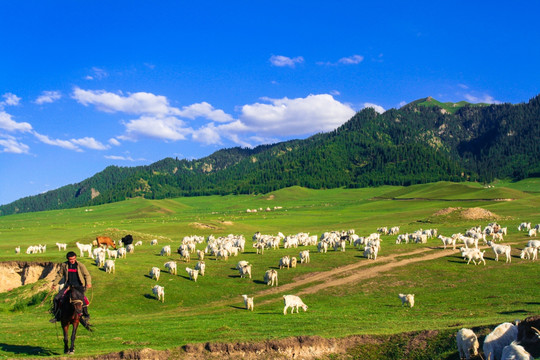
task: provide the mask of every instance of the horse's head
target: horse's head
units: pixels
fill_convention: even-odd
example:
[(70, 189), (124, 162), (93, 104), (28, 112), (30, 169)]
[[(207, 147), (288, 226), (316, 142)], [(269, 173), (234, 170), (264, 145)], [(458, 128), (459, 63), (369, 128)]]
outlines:
[(81, 287), (72, 286), (70, 290), (70, 295), (69, 300), (70, 302), (73, 306), (77, 314), (80, 315), (82, 314), (84, 301), (84, 289)]

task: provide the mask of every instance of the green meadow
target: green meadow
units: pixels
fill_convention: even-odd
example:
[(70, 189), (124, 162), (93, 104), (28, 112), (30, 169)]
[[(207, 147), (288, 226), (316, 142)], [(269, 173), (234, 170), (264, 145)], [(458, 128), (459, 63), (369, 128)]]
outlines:
[[(76, 356), (94, 356), (130, 349), (174, 349), (190, 343), (256, 341), (306, 335), (335, 338), (361, 334), (392, 335), (410, 331), (437, 330), (453, 333), (462, 327), (488, 326), (540, 314), (539, 263), (520, 259), (519, 252), (531, 238), (516, 229), (521, 222), (540, 223), (540, 179), (528, 179), (517, 183), (499, 182), (488, 188), (474, 183), (438, 183), (405, 187), (384, 186), (375, 188), (315, 190), (293, 187), (262, 195), (214, 196), (157, 200), (135, 199), (95, 207), (21, 214), (0, 217), (0, 261), (65, 262), (65, 251), (58, 251), (55, 242), (68, 243), (68, 250), (78, 251), (75, 242), (90, 243), (99, 235), (107, 235), (116, 240), (127, 234), (144, 243), (125, 259), (116, 259), (116, 272), (110, 275), (97, 267), (91, 258), (79, 258), (88, 268), (93, 278), (93, 288), (87, 291), (94, 330), (92, 334), (81, 327), (77, 335)], [(345, 252), (330, 250), (325, 254), (318, 253), (316, 246), (289, 249), (265, 250), (264, 255), (256, 254), (251, 239), (255, 232), (272, 235), (305, 232), (319, 236), (326, 231), (354, 229), (357, 235), (367, 236), (381, 227), (400, 226), (400, 233), (432, 228), (446, 236), (495, 221), (509, 229), (504, 241), (512, 245), (512, 262), (495, 261), (492, 250), (484, 245), (486, 265), (466, 265), (457, 250), (431, 260), (417, 261), (363, 278), (362, 273), (392, 262), (391, 256), (398, 254), (400, 260), (442, 252), (442, 242), (436, 238), (429, 239), (427, 244), (395, 244), (396, 235), (383, 235), (382, 249), (376, 261), (363, 258), (361, 249), (348, 246)], [(50, 287), (40, 281), (0, 293), (0, 358), (42, 358), (60, 356), (63, 349), (60, 326), (49, 323)], [(224, 236), (229, 234), (245, 235), (246, 252), (225, 261), (206, 255), (206, 276), (200, 276), (197, 282), (190, 281), (184, 267), (195, 267), (196, 253), (187, 264), (175, 252), (185, 235)], [(292, 269), (278, 269), (279, 286), (271, 289), (263, 281), (264, 271), (278, 267), (279, 259), (285, 255), (296, 256), (303, 249), (310, 249), (311, 262)], [(309, 307), (308, 312), (283, 316), (283, 294), (299, 294)], [(436, 358), (458, 359), (453, 338), (448, 338)], [(361, 265), (351, 272), (341, 272), (309, 283), (309, 277), (353, 264)], [(240, 278), (235, 266), (242, 259), (253, 264), (252, 279)], [(341, 285), (324, 287), (314, 292), (308, 290), (327, 281), (358, 275), (355, 281)], [(415, 293), (415, 308), (402, 307), (397, 293)], [(157, 283), (165, 287), (165, 303), (158, 302), (150, 290)], [(464, 216), (463, 209), (482, 208), (488, 216), (480, 218)], [(25, 254), (26, 247), (39, 244), (47, 245), (46, 254)], [(244, 309), (242, 294), (255, 297), (255, 310), (251, 313)], [(178, 262), (178, 275), (169, 274), (162, 265), (171, 259)], [(162, 270), (158, 283), (147, 276), (153, 265)], [(163, 245), (171, 245), (173, 252), (170, 257), (159, 256)], [(158, 239), (158, 246), (149, 245), (151, 239)], [(21, 254), (15, 254), (15, 246), (21, 246)], [(245, 209), (264, 209), (251, 214)], [(205, 242), (196, 247), (204, 250)]]

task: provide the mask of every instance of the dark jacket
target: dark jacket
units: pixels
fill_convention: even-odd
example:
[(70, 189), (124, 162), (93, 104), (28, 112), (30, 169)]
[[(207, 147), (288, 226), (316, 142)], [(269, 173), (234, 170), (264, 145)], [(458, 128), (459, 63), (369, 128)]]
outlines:
[[(84, 287), (91, 285), (91, 278), (90, 274), (85, 266), (81, 263), (77, 261), (77, 271), (78, 277)], [(68, 268), (69, 260), (60, 265), (60, 270), (51, 284), (56, 285), (63, 279), (67, 282), (68, 276)]]

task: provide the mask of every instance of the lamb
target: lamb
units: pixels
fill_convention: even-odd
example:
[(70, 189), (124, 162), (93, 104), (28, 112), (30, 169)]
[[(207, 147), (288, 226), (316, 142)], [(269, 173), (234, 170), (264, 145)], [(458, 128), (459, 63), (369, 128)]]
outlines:
[(197, 270), (192, 269), (188, 267), (184, 268), (189, 275), (191, 281), (192, 279), (195, 283), (197, 280), (199, 271)]
[(252, 277), (251, 273), (252, 265), (251, 264), (245, 265), (239, 269), (240, 277), (243, 278), (245, 278), (247, 274), (251, 280)]
[(309, 250), (304, 250), (299, 253), (300, 262), (301, 264), (305, 263), (309, 263), (310, 261), (310, 254)]
[(110, 259), (107, 259), (104, 264), (104, 268), (107, 273), (115, 273), (115, 261)]
[(516, 325), (506, 322), (499, 325), (489, 334), (485, 338), (483, 346), (483, 350), (485, 358), (491, 360), (500, 360), (504, 347), (510, 344), (517, 339), (518, 330)]
[(287, 254), (286, 256), (282, 257), (279, 262), (279, 269), (282, 269), (284, 267), (290, 268), (290, 258)]
[(445, 250), (447, 246), (452, 245), (454, 251), (456, 247), (456, 239), (451, 237), (447, 237), (442, 235), (439, 235), (438, 237), (443, 243), (444, 248)]
[(274, 286), (278, 286), (278, 275), (276, 270), (275, 269), (271, 269), (266, 271), (264, 277), (264, 281), (267, 285)]
[(155, 285), (152, 289), (152, 291), (157, 298), (159, 302), (160, 299), (163, 303), (164, 301), (164, 287), (157, 285)]
[(505, 346), (502, 352), (501, 360), (535, 360), (525, 349), (525, 348), (515, 341), (509, 345)]
[(160, 273), (160, 269), (157, 267), (152, 267), (151, 272), (150, 270), (149, 276), (157, 281), (159, 281)]
[(478, 354), (479, 343), (476, 335), (471, 329), (463, 328), (457, 332), (456, 338), (459, 355), (461, 360), (464, 358), (468, 360), (470, 359), (470, 352), (473, 351), (473, 356), (477, 356)]
[(254, 298), (252, 297), (250, 298), (246, 295), (242, 295), (246, 309), (246, 310), (250, 310), (253, 311), (254, 309)]
[(402, 306), (406, 304), (407, 304), (411, 307), (410, 308), (414, 307), (414, 294), (401, 294), (401, 293), (397, 296), (401, 299), (402, 303)]
[(64, 251), (67, 249), (67, 244), (65, 243), (59, 243), (57, 242), (56, 244), (58, 248), (59, 251), (65, 250)]
[(531, 256), (533, 261), (536, 260), (537, 260), (538, 250), (537, 248), (533, 247), (525, 247), (521, 252), (520, 254), (520, 258), (523, 259), (528, 258), (526, 259), (531, 260)]
[(177, 263), (174, 261), (169, 261), (164, 264), (164, 267), (168, 270), (170, 274), (177, 275)]
[(294, 309), (296, 308), (296, 312), (298, 313), (299, 311), (299, 307), (303, 307), (302, 308), (306, 313), (308, 306), (304, 304), (302, 300), (298, 296), (294, 295), (283, 295), (284, 303), (284, 308), (283, 312), (285, 316), (287, 314), (287, 310), (290, 306), (291, 308), (291, 314), (294, 313)]
[(511, 247), (508, 245), (504, 245), (494, 244), (493, 242), (489, 241), (488, 240), (487, 245), (491, 247), (495, 254), (495, 260), (498, 261), (498, 256), (501, 254), (505, 254), (506, 258), (506, 263), (511, 262)]
[(203, 276), (205, 275), (205, 262), (203, 261), (198, 261), (195, 267), (195, 270), (198, 270), (200, 275)]
[(171, 256), (171, 249), (170, 245), (165, 245), (167, 246), (162, 247), (160, 255), (163, 256)]

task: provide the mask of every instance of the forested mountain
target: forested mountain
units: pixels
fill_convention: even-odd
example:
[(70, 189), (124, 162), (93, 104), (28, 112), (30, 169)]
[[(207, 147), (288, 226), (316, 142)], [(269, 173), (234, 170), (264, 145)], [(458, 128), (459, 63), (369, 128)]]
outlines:
[(0, 215), (102, 204), (139, 196), (155, 199), (183, 196), (262, 193), (295, 185), (318, 189), (341, 187), (362, 187), (386, 184), (406, 185), (444, 180), (457, 181), (469, 180), (490, 182), (496, 178), (520, 179), (540, 176), (540, 95), (523, 104), (496, 104), (441, 103), (431, 98), (417, 100), (397, 110), (392, 109), (380, 114), (369, 108), (359, 112), (339, 128), (331, 132), (318, 134), (304, 140), (294, 140), (252, 148), (233, 148), (220, 150), (205, 158), (190, 161), (167, 158), (147, 166), (129, 167), (112, 166), (86, 180), (39, 195), (24, 198), (0, 207)]

